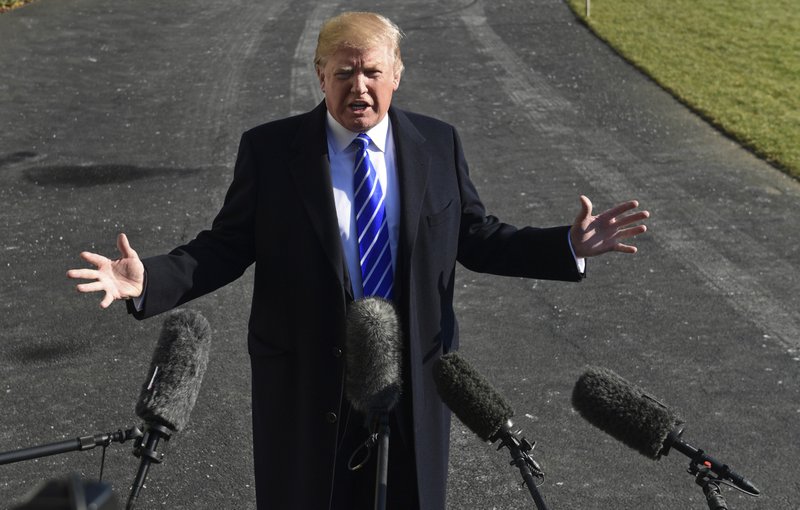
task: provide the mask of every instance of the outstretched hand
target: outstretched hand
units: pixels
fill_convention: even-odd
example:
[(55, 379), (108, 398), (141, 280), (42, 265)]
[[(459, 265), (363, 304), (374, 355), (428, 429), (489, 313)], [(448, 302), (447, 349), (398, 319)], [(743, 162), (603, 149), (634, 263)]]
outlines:
[(619, 204), (596, 216), (592, 216), (592, 202), (584, 195), (580, 196), (582, 208), (570, 230), (570, 238), (575, 255), (580, 258), (590, 257), (613, 251), (633, 254), (638, 250), (635, 246), (624, 244), (620, 241), (636, 236), (648, 230), (645, 225), (631, 225), (650, 217), (649, 211), (640, 211), (628, 214), (623, 214), (638, 207), (639, 203), (634, 200)]
[(95, 280), (88, 283), (83, 283), (76, 286), (77, 291), (83, 293), (103, 291), (105, 295), (99, 306), (106, 309), (114, 300), (122, 300), (140, 296), (143, 290), (144, 282), (144, 267), (136, 252), (131, 247), (125, 234), (120, 233), (117, 238), (117, 246), (121, 256), (115, 260), (111, 260), (101, 255), (89, 252), (81, 252), (80, 257), (87, 262), (94, 265), (97, 269), (72, 269), (67, 272), (67, 276), (72, 279)]

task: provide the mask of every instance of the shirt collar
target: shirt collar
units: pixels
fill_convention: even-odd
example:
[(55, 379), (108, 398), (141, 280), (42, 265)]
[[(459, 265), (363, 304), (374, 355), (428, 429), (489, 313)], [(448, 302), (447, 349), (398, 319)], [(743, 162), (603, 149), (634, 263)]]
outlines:
[[(330, 138), (333, 142), (332, 147), (337, 154), (348, 148), (359, 133), (350, 131), (336, 121), (329, 111), (327, 114), (327, 127)], [(388, 113), (378, 124), (366, 132), (375, 147), (382, 152), (385, 152), (389, 130), (390, 123)]]

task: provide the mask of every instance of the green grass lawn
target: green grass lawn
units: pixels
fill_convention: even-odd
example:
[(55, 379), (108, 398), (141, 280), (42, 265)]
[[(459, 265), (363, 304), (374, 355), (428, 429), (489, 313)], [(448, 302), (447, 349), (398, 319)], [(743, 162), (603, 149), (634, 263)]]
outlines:
[(28, 3), (33, 0), (0, 0), (0, 13), (4, 12), (11, 9), (22, 6), (26, 3)]
[(586, 0), (566, 0), (578, 16), (586, 21), (587, 25), (621, 54), (711, 123), (769, 162), (800, 179), (800, 4), (795, 0), (591, 0), (590, 18), (585, 17)]

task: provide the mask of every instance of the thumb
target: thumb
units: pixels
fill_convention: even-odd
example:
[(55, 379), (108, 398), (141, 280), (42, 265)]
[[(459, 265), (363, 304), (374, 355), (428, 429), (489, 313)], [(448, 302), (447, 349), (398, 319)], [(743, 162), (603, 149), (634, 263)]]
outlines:
[(134, 258), (138, 257), (136, 251), (132, 249), (132, 248), (125, 233), (120, 233), (117, 238), (117, 246), (123, 258)]
[(585, 219), (591, 216), (592, 211), (593, 207), (592, 203), (589, 198), (584, 195), (580, 195), (581, 206), (581, 210), (576, 219), (576, 224), (580, 223)]

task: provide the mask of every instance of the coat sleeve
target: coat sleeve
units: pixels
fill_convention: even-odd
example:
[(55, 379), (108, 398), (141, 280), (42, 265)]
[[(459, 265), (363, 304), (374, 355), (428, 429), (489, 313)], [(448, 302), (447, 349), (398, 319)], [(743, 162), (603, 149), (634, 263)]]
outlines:
[(227, 192), (222, 208), (214, 220), (211, 229), (202, 231), (190, 242), (176, 248), (167, 254), (143, 259), (147, 276), (146, 294), (140, 311), (135, 310), (129, 301), (128, 309), (138, 320), (158, 314), (213, 291), (240, 277), (255, 258), (254, 233), (258, 166), (248, 133), (242, 136), (235, 166), (233, 180)]
[(571, 281), (580, 281), (584, 275), (578, 271), (568, 240), (569, 226), (546, 228), (530, 227), (519, 228), (502, 222), (495, 216), (488, 215), (475, 187), (470, 179), (459, 136), (454, 128), (454, 153), (461, 197), (461, 216), (457, 259), (465, 267), (474, 271), (499, 275)]

